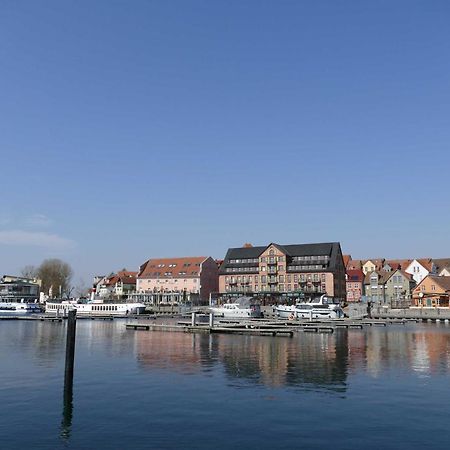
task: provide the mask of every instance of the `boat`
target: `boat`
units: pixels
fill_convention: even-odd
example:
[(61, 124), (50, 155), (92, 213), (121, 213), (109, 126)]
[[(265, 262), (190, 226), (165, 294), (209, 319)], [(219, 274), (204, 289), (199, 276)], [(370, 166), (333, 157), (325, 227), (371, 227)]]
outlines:
[(339, 303), (335, 303), (332, 297), (323, 294), (321, 297), (312, 299), (308, 301), (300, 302), (291, 306), (277, 306), (275, 309), (276, 313), (279, 318), (290, 319), (338, 319), (344, 317), (344, 313)]
[(0, 301), (0, 315), (5, 314), (21, 314), (19, 315), (25, 314), (40, 313), (41, 310), (38, 304), (34, 303), (29, 303), (24, 301), (22, 302)]
[(232, 303), (226, 303), (220, 306), (212, 307), (209, 308), (210, 310), (215, 316), (229, 319), (233, 319), (258, 318), (262, 316), (261, 309), (260, 305), (255, 303), (251, 297), (240, 297), (236, 302)]
[(123, 316), (131, 314), (141, 314), (145, 312), (146, 307), (143, 303), (129, 302), (105, 302), (101, 300), (93, 300), (89, 301), (77, 300), (67, 300), (63, 301), (47, 301), (45, 307), (45, 312), (51, 314), (66, 314), (70, 310), (75, 309), (80, 316), (87, 315), (91, 316), (100, 315), (98, 316), (112, 315)]

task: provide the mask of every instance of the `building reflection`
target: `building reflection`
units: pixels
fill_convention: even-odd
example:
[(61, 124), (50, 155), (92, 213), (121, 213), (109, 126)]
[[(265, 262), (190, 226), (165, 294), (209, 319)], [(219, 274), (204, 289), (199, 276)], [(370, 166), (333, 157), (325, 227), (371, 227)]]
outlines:
[(345, 388), (347, 372), (348, 337), (346, 333), (319, 335), (303, 334), (299, 339), (279, 338), (271, 338), (252, 336), (239, 336), (152, 332), (136, 332), (136, 353), (139, 364), (144, 368), (153, 368), (166, 369), (183, 373), (193, 373), (215, 369), (222, 370), (230, 381), (241, 379), (247, 382), (259, 383), (273, 387), (289, 385), (312, 385), (335, 389)]
[(415, 326), (411, 325), (390, 327), (385, 329), (369, 328), (363, 331), (357, 330), (348, 331), (349, 353), (349, 370), (353, 372), (364, 370), (373, 377), (381, 377), (385, 371), (397, 368), (401, 368), (421, 374), (445, 374), (449, 372), (450, 366), (450, 327), (437, 324)]

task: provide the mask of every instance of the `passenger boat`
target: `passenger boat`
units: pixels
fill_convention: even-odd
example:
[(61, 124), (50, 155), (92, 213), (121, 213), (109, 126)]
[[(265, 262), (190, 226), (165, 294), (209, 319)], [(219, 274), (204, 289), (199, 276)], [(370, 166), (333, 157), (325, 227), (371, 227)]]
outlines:
[(215, 316), (232, 319), (258, 318), (262, 316), (261, 312), (261, 308), (259, 304), (254, 303), (252, 297), (241, 297), (234, 303), (226, 303), (220, 306), (210, 307), (210, 310)]
[(0, 301), (0, 315), (5, 314), (23, 314), (40, 313), (41, 311), (39, 305), (35, 303), (19, 302), (12, 302)]
[(131, 314), (141, 314), (145, 312), (146, 305), (139, 303), (117, 302), (103, 302), (102, 300), (82, 301), (72, 301), (47, 301), (45, 308), (45, 312), (51, 314), (65, 314), (69, 310), (74, 309), (77, 311), (77, 315), (90, 315), (88, 316), (97, 315), (114, 315), (123, 316)]
[(302, 319), (306, 318), (311, 319), (318, 319), (322, 318), (329, 319), (338, 319), (344, 317), (344, 313), (339, 303), (334, 303), (333, 298), (323, 295), (319, 298), (312, 299), (308, 301), (300, 302), (295, 305), (287, 306), (280, 305), (275, 308), (276, 313), (279, 318), (288, 319)]

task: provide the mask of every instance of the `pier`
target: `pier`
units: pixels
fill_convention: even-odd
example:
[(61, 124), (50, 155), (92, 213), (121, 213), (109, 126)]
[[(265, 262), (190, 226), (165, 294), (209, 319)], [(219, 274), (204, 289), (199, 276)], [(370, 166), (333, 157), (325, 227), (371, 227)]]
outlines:
[(342, 319), (304, 320), (244, 319), (226, 319), (215, 317), (212, 314), (208, 315), (199, 315), (193, 312), (191, 320), (180, 320), (173, 324), (163, 324), (138, 322), (125, 324), (126, 329), (137, 331), (160, 331), (194, 333), (227, 334), (240, 334), (278, 337), (276, 336), (293, 337), (295, 333), (301, 332), (310, 333), (332, 333), (339, 329), (352, 329), (361, 330), (367, 327), (386, 327), (392, 325), (406, 325), (417, 321), (413, 319)]

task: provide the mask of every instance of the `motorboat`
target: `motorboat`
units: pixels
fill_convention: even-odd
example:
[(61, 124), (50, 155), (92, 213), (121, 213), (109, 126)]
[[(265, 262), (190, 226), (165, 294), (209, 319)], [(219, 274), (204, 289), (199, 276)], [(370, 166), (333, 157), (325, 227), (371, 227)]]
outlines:
[(323, 294), (321, 297), (315, 298), (308, 301), (300, 302), (291, 306), (277, 306), (275, 309), (277, 316), (284, 319), (338, 319), (344, 317), (344, 313), (339, 303), (336, 303), (333, 298)]
[(38, 304), (34, 303), (24, 302), (26, 301), (20, 302), (0, 301), (0, 315), (5, 314), (23, 314), (40, 313), (41, 310)]
[(232, 303), (226, 303), (222, 305), (208, 308), (215, 316), (230, 319), (258, 318), (262, 316), (261, 311), (260, 305), (255, 303), (251, 297), (240, 297), (236, 302)]

